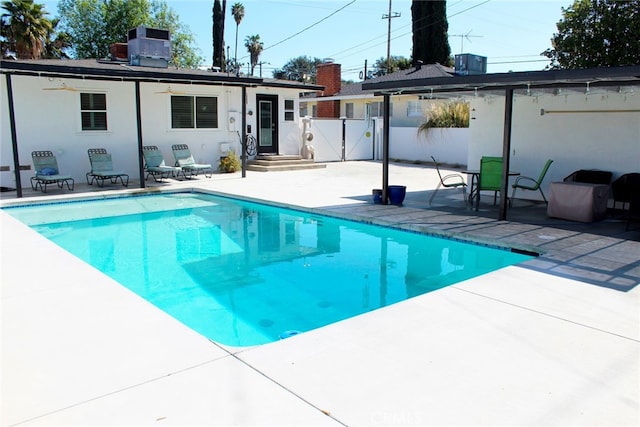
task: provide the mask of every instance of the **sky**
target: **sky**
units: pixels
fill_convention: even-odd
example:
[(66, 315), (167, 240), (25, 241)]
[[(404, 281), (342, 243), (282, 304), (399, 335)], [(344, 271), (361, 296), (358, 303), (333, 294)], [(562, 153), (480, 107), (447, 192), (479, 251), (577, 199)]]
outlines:
[[(228, 0), (225, 34), (225, 43), (229, 48), (230, 57), (234, 58), (236, 47), (236, 24), (230, 12), (232, 4), (242, 2), (246, 13), (238, 28), (237, 58), (239, 62), (249, 63), (249, 56), (244, 44), (245, 37), (259, 35), (265, 47), (260, 57), (263, 77), (272, 77), (273, 70), (281, 68), (290, 60), (302, 56), (325, 59), (330, 58), (341, 66), (343, 79), (357, 81), (367, 62), (367, 70), (371, 69), (376, 60), (387, 57), (387, 44), (390, 37), (390, 55), (410, 58), (412, 49), (411, 0), (392, 0), (389, 14), (389, 0)], [(452, 54), (468, 53), (487, 57), (487, 73), (542, 70), (550, 61), (539, 54), (551, 46), (550, 39), (557, 30), (556, 24), (562, 17), (562, 7), (568, 8), (574, 0), (447, 0), (447, 11), (449, 38)], [(210, 66), (212, 62), (212, 14), (213, 0), (165, 0), (195, 37), (197, 49), (205, 61), (203, 65)], [(57, 15), (57, 1), (42, 1), (52, 17)], [(259, 76), (260, 70), (258, 66), (254, 73)], [(391, 20), (391, 32), (387, 31)], [(395, 16), (390, 20), (383, 17)]]

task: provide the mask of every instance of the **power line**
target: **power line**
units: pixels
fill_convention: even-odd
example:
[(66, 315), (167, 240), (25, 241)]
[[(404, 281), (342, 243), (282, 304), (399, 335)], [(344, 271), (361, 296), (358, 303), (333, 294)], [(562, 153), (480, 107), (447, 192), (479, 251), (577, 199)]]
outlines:
[[(339, 55), (361, 47), (366, 44), (370, 43), (382, 38), (386, 37), (386, 34), (382, 34), (359, 44), (330, 55), (332, 57), (340, 56)], [(458, 12), (452, 14), (446, 19), (462, 14), (478, 7), (482, 6), (491, 1), (492, 0), (485, 0), (485, 1), (469, 7)], [(411, 31), (402, 33), (391, 38), (391, 40), (394, 40), (412, 33), (413, 31), (413, 27)], [(398, 28), (392, 32), (399, 31), (406, 27), (413, 26), (413, 21), (412, 23)], [(436, 24), (432, 22), (418, 28), (423, 29)], [(415, 22), (418, 23), (423, 20), (419, 20)], [(382, 44), (381, 42), (376, 45)]]
[(296, 33), (274, 44), (264, 48), (263, 51), (272, 48), (281, 44), (297, 36), (313, 27), (317, 25), (343, 10), (352, 4), (356, 2), (356, 0), (352, 0), (352, 1), (338, 9), (333, 12), (325, 17), (308, 26)]

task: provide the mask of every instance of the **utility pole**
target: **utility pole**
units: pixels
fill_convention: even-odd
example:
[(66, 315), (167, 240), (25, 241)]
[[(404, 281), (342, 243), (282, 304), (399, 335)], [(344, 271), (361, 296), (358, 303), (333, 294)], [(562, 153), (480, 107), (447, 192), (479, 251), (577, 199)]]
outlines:
[(270, 63), (269, 62), (265, 62), (261, 61), (257, 63), (259, 66), (259, 70), (260, 76), (262, 79), (262, 65), (265, 64), (270, 65)]
[(388, 26), (387, 49), (387, 74), (390, 74), (391, 70), (391, 63), (390, 44), (391, 22), (391, 18), (396, 18), (401, 16), (401, 14), (397, 12), (392, 12), (392, 0), (389, 0), (388, 14), (383, 14), (382, 19), (388, 19)]

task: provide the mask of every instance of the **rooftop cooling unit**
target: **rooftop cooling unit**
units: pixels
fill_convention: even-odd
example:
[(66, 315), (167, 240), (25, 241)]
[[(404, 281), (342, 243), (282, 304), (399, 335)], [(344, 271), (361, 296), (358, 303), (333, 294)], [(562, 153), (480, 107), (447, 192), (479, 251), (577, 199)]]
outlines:
[(168, 63), (171, 56), (171, 51), (170, 32), (166, 30), (147, 28), (143, 26), (137, 27), (128, 31), (128, 53), (131, 65), (145, 66), (149, 67), (164, 68), (168, 67)]
[(471, 75), (486, 74), (487, 66), (487, 57), (471, 54), (459, 54), (455, 56), (455, 75)]

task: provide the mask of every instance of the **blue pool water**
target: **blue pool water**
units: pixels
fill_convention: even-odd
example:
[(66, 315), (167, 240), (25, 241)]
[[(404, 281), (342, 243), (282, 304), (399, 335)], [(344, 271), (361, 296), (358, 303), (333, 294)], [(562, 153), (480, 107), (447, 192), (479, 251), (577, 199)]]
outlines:
[(60, 246), (98, 269), (204, 336), (225, 345), (244, 346), (263, 344), (313, 329), (426, 293), (500, 268), (527, 260), (530, 256), (503, 250), (242, 201), (196, 193), (178, 193), (9, 208), (4, 209)]

